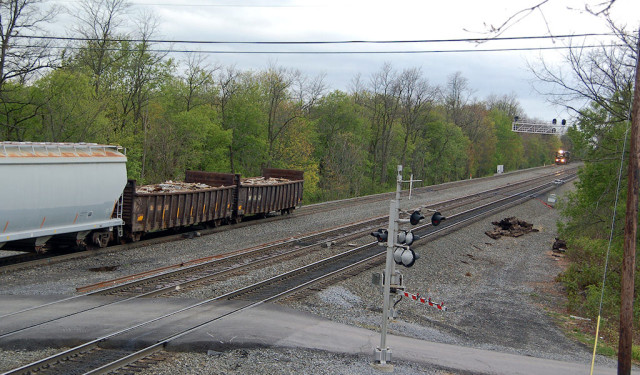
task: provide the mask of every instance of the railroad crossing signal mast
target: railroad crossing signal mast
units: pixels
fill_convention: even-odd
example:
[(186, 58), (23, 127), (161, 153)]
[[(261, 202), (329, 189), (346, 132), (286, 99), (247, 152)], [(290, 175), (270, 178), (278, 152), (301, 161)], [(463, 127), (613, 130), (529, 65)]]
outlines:
[[(403, 181), (411, 183), (418, 180), (402, 181), (402, 165), (398, 165), (397, 172), (397, 186), (395, 199), (390, 202), (388, 229), (380, 229), (372, 234), (378, 241), (381, 246), (387, 246), (385, 270), (383, 276), (383, 313), (380, 346), (376, 348), (374, 355), (375, 365), (389, 369), (393, 369), (392, 365), (387, 364), (391, 359), (392, 351), (386, 344), (387, 329), (392, 299), (391, 293), (396, 293), (404, 290), (402, 274), (394, 269), (396, 264), (411, 267), (419, 257), (409, 246), (419, 237), (410, 231), (399, 231), (398, 224), (408, 222), (415, 226), (425, 217), (418, 211), (414, 211), (409, 219), (399, 219), (399, 208), (400, 196)], [(444, 218), (439, 212), (435, 212), (431, 219), (432, 225), (437, 226)]]

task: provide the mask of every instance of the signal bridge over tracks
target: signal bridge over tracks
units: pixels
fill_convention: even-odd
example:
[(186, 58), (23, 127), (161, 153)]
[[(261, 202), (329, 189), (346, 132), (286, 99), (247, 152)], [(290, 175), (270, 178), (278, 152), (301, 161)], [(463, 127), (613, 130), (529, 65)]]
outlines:
[(551, 124), (547, 123), (540, 123), (524, 121), (520, 121), (516, 118), (512, 125), (512, 131), (521, 133), (544, 134), (561, 134), (565, 132), (566, 124), (566, 120), (562, 120), (561, 125), (557, 124), (556, 120), (554, 119)]

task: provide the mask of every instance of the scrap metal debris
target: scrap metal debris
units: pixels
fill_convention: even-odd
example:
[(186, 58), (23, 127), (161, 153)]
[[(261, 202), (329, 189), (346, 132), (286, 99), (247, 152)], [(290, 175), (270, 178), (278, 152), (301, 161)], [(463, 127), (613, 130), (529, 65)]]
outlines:
[(189, 183), (169, 180), (163, 183), (140, 186), (136, 188), (137, 193), (152, 193), (159, 192), (168, 193), (184, 191), (188, 191), (205, 189), (212, 188), (209, 185), (201, 183)]
[(533, 224), (531, 224), (513, 217), (503, 219), (498, 222), (491, 222), (495, 226), (493, 230), (485, 232), (486, 235), (494, 239), (498, 239), (503, 236), (518, 237), (531, 232), (538, 232), (539, 230), (533, 228)]
[[(202, 183), (189, 183), (185, 182), (168, 180), (168, 181), (161, 183), (140, 186), (136, 188), (137, 193), (168, 193), (206, 189), (212, 188), (212, 186)], [(289, 182), (290, 180), (282, 178), (251, 177), (253, 178), (248, 178), (242, 179), (242, 185), (272, 185), (280, 183)]]
[(249, 185), (272, 185), (280, 183), (289, 182), (290, 180), (283, 178), (274, 178), (256, 177), (253, 177), (249, 178), (245, 178), (241, 180), (242, 184)]
[(558, 252), (563, 253), (566, 251), (567, 247), (566, 241), (560, 239), (556, 237), (554, 242), (552, 246), (552, 250), (555, 252)]

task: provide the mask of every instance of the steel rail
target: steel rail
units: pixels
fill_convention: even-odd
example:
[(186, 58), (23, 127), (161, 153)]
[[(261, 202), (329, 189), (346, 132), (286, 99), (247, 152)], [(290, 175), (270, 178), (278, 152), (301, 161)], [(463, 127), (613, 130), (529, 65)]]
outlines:
[[(294, 272), (299, 273), (317, 266), (321, 263), (327, 264), (367, 247), (378, 246), (377, 241), (371, 244), (365, 245), (299, 268), (226, 294), (197, 303), (172, 312), (101, 337), (52, 356), (5, 373), (3, 375), (28, 373), (35, 370), (54, 363), (62, 358), (87, 351), (108, 339), (166, 318), (221, 299), (229, 299), (248, 291), (291, 276)], [(199, 328), (212, 322), (255, 306), (281, 297), (303, 288), (303, 286), (299, 285), (227, 313), (174, 335), (151, 346), (91, 371), (90, 374), (108, 372), (121, 367), (153, 352), (159, 350), (170, 341), (194, 331)], [(498, 200), (451, 216), (453, 218), (480, 210), (477, 215), (464, 219), (432, 233), (429, 236), (491, 212), (517, 203), (521, 201), (531, 199), (533, 192), (539, 194), (555, 186), (553, 181)], [(326, 279), (326, 275), (303, 283), (305, 287)], [(332, 272), (332, 276), (354, 266), (355, 262), (348, 266)], [(500, 202), (506, 202), (503, 206), (495, 207), (488, 210), (482, 209)], [(386, 252), (383, 251), (374, 256), (379, 256)], [(432, 224), (426, 224), (421, 227), (425, 228)]]
[[(100, 294), (105, 294), (126, 288), (130, 288), (151, 281), (169, 277), (173, 275), (196, 271), (217, 263), (232, 261), (237, 258), (261, 252), (271, 248), (289, 243), (294, 243), (335, 232), (343, 231), (347, 228), (374, 222), (378, 220), (385, 220), (387, 215), (350, 224), (346, 227), (342, 226), (336, 227), (306, 235), (273, 242), (266, 245), (253, 248), (248, 251), (241, 251), (225, 257), (219, 257), (210, 261), (199, 263), (176, 270), (172, 270), (158, 273), (122, 285), (105, 287), (96, 291), (85, 293), (10, 313), (0, 316), (2, 318), (10, 316), (82, 297)], [(213, 273), (200, 279), (195, 279), (182, 283), (178, 283), (147, 293), (141, 293), (135, 296), (116, 301), (106, 303), (45, 321), (37, 324), (1, 334), (0, 338), (59, 319), (78, 314), (98, 308), (123, 302), (138, 298), (149, 297), (165, 293), (178, 288), (187, 287), (222, 275), (226, 273), (237, 271), (237, 269), (227, 269), (220, 272)], [(550, 178), (550, 176), (534, 177), (534, 178), (509, 185), (494, 188), (467, 196), (455, 198), (435, 204), (430, 204), (424, 207), (443, 205), (466, 200), (473, 197), (477, 197), (501, 190), (516, 188), (536, 180)], [(302, 250), (300, 249), (275, 255), (273, 259), (277, 260)], [(324, 239), (317, 243), (306, 246), (301, 249), (316, 246), (324, 241)], [(256, 262), (249, 262), (242, 266), (252, 267)], [(553, 178), (562, 172), (555, 172)], [(265, 261), (261, 258), (260, 262)]]
[[(230, 312), (224, 314), (179, 333), (166, 338), (153, 345), (126, 356), (85, 374), (89, 375), (105, 374), (123, 367), (162, 349), (171, 341), (195, 331), (209, 324), (267, 302), (271, 302), (295, 293), (359, 267), (385, 255), (386, 249), (377, 253), (315, 278), (249, 304)], [(248, 290), (259, 288), (264, 285), (271, 284), (295, 274), (299, 274), (319, 265), (331, 262), (339, 258), (343, 258), (345, 254), (350, 254), (367, 247), (377, 246), (377, 242), (360, 247), (299, 268), (240, 289), (215, 298), (214, 300), (225, 299), (230, 299), (243, 294)], [(507, 201), (504, 205), (481, 211), (475, 215), (458, 221), (444, 228), (431, 232), (428, 236), (434, 236), (440, 232), (462, 224), (497, 210), (501, 210), (508, 206), (515, 205), (522, 201), (531, 199), (534, 192), (538, 195), (554, 187), (551, 182), (528, 190), (526, 195), (517, 194), (498, 200), (502, 202)], [(451, 218), (458, 217), (491, 205), (487, 204), (475, 209), (468, 210), (451, 216)]]
[[(125, 251), (156, 244), (184, 240), (184, 236), (196, 231), (203, 235), (208, 235), (251, 225), (255, 225), (265, 222), (285, 219), (287, 216), (280, 215), (255, 221), (251, 220), (232, 225), (226, 225), (210, 229), (201, 229), (178, 234), (143, 240), (132, 243), (82, 251), (55, 255), (47, 254), (43, 258), (4, 265), (0, 265), (0, 274), (3, 273), (22, 269), (48, 265), (70, 260), (87, 258), (106, 253), (118, 251)], [(296, 213), (300, 215), (309, 215), (334, 209), (333, 207), (343, 208), (345, 204), (360, 204), (372, 201), (382, 201), (389, 198), (393, 193), (381, 193), (367, 196), (351, 198), (302, 206)], [(454, 181), (441, 184), (414, 188), (413, 191), (417, 193), (445, 190), (453, 187), (475, 183), (480, 180), (504, 178), (511, 175), (524, 173), (532, 170), (549, 168), (545, 166), (516, 171), (492, 176), (482, 177), (474, 179)], [(560, 172), (555, 170), (552, 174)], [(9, 259), (4, 261), (9, 264)], [(403, 195), (409, 193), (404, 191)], [(18, 256), (13, 259), (20, 259)], [(3, 262), (0, 257), (0, 264)], [(535, 178), (544, 178), (544, 176)]]

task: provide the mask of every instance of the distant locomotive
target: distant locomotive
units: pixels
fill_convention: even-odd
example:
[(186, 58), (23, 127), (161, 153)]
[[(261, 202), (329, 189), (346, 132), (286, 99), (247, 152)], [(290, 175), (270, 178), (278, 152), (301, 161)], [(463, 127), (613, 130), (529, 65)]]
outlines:
[(78, 245), (93, 244), (104, 248), (112, 239), (138, 241), (144, 234), (161, 230), (179, 228), (197, 224), (215, 225), (240, 222), (245, 215), (264, 216), (271, 212), (288, 213), (301, 204), (303, 191), (303, 171), (264, 168), (263, 176), (249, 179), (233, 174), (193, 171), (187, 171), (186, 182), (205, 185), (192, 190), (152, 191), (137, 191), (135, 180), (126, 180), (126, 157), (118, 146), (77, 143), (0, 142), (0, 175), (4, 176), (0, 198), (0, 248), (43, 252), (51, 245)]
[(555, 159), (555, 164), (557, 165), (561, 165), (568, 164), (571, 160), (571, 155), (570, 151), (563, 150), (559, 150), (556, 152)]

